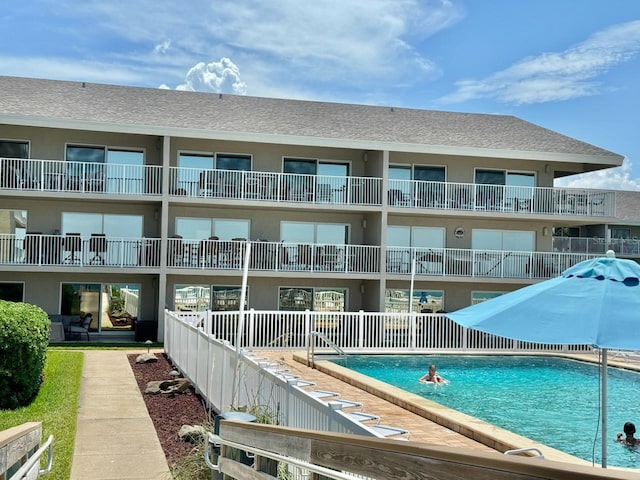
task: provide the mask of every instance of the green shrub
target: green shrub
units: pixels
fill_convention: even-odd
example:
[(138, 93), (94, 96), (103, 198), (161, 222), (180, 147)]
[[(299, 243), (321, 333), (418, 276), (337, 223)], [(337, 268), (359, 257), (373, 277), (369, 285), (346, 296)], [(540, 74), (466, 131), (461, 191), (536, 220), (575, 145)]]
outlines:
[(0, 301), (0, 409), (13, 409), (28, 405), (36, 396), (40, 387), (49, 337), (50, 322), (47, 315), (41, 308), (29, 304)]

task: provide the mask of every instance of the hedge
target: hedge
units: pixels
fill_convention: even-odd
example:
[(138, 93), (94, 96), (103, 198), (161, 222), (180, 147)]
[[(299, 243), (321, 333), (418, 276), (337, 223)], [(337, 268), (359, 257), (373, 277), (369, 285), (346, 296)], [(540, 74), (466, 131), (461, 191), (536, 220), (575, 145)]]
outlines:
[(0, 409), (13, 409), (28, 405), (36, 396), (40, 388), (49, 338), (50, 322), (46, 313), (39, 307), (29, 304), (4, 301), (0, 301)]

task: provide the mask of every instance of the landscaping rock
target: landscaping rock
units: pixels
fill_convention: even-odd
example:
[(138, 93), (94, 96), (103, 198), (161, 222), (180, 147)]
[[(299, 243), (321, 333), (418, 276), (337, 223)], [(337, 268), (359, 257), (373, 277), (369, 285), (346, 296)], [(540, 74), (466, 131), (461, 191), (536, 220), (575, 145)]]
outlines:
[(148, 353), (144, 353), (139, 355), (136, 359), (136, 363), (144, 364), (145, 363), (154, 363), (158, 361), (158, 358), (154, 355), (156, 354)]
[(154, 381), (148, 382), (144, 393), (153, 394), (169, 394), (182, 393), (188, 390), (191, 385), (189, 381), (183, 378), (172, 380)]
[(206, 428), (202, 426), (198, 425), (183, 425), (179, 431), (178, 436), (182, 441), (189, 442), (195, 444), (199, 444), (203, 442), (207, 436), (208, 432)]

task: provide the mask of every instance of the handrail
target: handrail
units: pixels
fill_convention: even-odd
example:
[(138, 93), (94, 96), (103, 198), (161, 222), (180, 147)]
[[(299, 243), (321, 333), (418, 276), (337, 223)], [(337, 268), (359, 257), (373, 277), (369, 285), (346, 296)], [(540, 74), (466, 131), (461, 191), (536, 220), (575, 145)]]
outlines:
[(214, 464), (211, 459), (211, 446), (216, 447), (223, 446), (242, 450), (247, 456), (251, 455), (270, 459), (296, 466), (313, 473), (318, 474), (326, 478), (337, 480), (361, 480), (362, 477), (342, 472), (288, 456), (279, 454), (262, 448), (252, 447), (245, 444), (223, 439), (219, 435), (209, 434), (209, 439), (204, 454), (205, 462), (210, 469), (222, 473), (220, 459), (227, 462), (232, 461), (223, 457), (218, 457), (218, 463)]
[(42, 455), (46, 450), (48, 455), (47, 462), (47, 466), (43, 469), (38, 469), (38, 476), (43, 475), (51, 471), (53, 460), (53, 435), (50, 435), (46, 442), (21, 466), (9, 480), (20, 480), (28, 478), (34, 478), (31, 471), (34, 466), (39, 462)]
[(319, 338), (328, 346), (333, 349), (337, 352), (341, 359), (347, 359), (346, 354), (343, 349), (336, 344), (323, 334), (314, 330), (309, 333), (309, 339), (307, 351), (307, 363), (311, 368), (315, 368), (314, 357), (315, 359), (315, 339)]

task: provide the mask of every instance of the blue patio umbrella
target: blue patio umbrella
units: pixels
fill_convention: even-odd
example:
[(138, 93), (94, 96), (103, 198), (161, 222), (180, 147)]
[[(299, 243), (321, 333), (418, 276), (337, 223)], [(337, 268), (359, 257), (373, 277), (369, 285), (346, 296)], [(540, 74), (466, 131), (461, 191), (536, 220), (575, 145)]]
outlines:
[(602, 466), (606, 467), (607, 420), (606, 409), (606, 385), (607, 349), (640, 350), (640, 265), (634, 261), (615, 258), (614, 251), (608, 251), (606, 257), (583, 261), (564, 271), (561, 276), (526, 287), (445, 315), (465, 327), (504, 337), (523, 341), (550, 344), (590, 345), (602, 349)]

